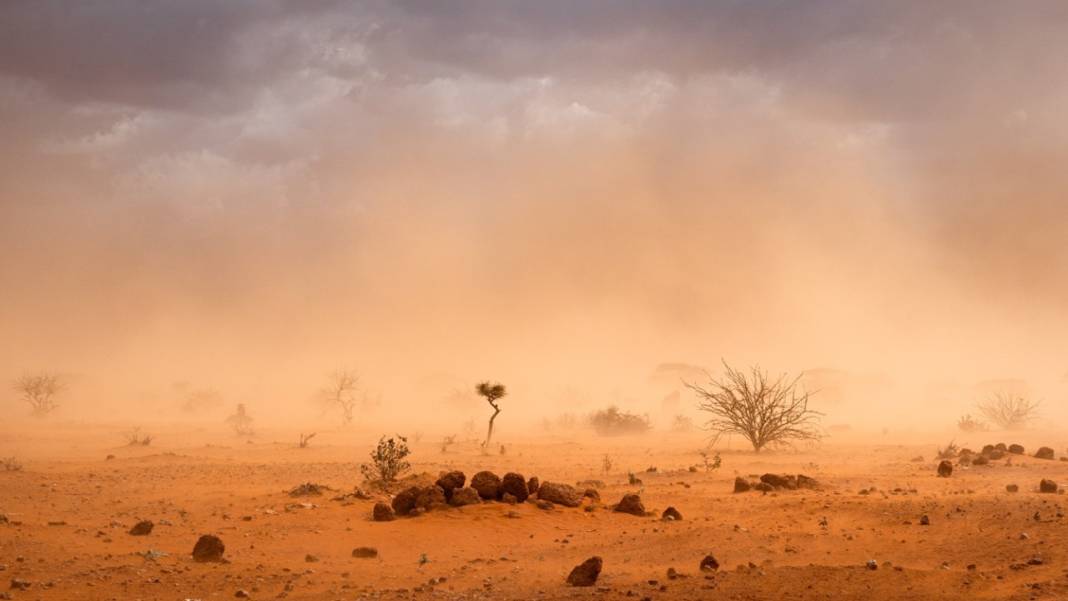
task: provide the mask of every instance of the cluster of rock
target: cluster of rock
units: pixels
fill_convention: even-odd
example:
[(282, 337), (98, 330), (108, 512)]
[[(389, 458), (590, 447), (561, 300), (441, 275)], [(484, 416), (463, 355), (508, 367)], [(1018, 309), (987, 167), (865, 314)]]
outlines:
[[(969, 465), (976, 466), (989, 465), (991, 461), (1000, 460), (1010, 455), (1022, 456), (1026, 454), (1024, 446), (1017, 444), (1012, 444), (998, 443), (993, 445), (987, 444), (977, 453), (971, 449), (963, 448), (954, 455), (942, 455), (943, 459), (939, 463), (937, 467), (938, 477), (951, 477), (953, 470), (953, 464), (950, 459), (956, 458), (959, 465), (965, 466)], [(1055, 459), (1055, 452), (1053, 448), (1042, 446), (1032, 456), (1038, 459), (1051, 460)]]
[[(603, 558), (594, 555), (572, 569), (566, 579), (567, 584), (576, 587), (591, 587), (595, 585), (603, 569)], [(699, 570), (703, 572), (714, 572), (718, 570), (720, 565), (717, 559), (709, 553), (699, 562)], [(674, 580), (681, 577), (686, 577), (670, 567), (667, 572), (668, 578)]]
[(480, 471), (473, 476), (468, 485), (466, 475), (461, 471), (443, 472), (435, 483), (429, 486), (412, 486), (395, 495), (390, 504), (376, 503), (371, 516), (376, 521), (389, 521), (398, 516), (415, 516), (437, 508), (452, 506), (456, 507), (490, 501), (498, 501), (513, 504), (534, 501), (544, 508), (550, 508), (554, 505), (569, 507), (578, 507), (586, 496), (599, 501), (599, 495), (595, 489), (580, 491), (571, 485), (551, 482), (541, 483), (537, 477), (525, 478), (522, 474), (510, 472), (501, 477), (489, 471)]
[(734, 493), (753, 491), (768, 492), (782, 490), (791, 490), (806, 489), (815, 490), (819, 488), (818, 482), (813, 478), (800, 474), (795, 475), (766, 473), (756, 479), (752, 477), (747, 479), (740, 476), (736, 477), (734, 487)]

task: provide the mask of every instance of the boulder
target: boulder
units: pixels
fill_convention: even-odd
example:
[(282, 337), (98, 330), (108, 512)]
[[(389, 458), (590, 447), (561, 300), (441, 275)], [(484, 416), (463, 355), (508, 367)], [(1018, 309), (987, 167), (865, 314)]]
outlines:
[(953, 470), (953, 466), (951, 462), (947, 460), (942, 460), (937, 467), (937, 473), (939, 477), (951, 477)]
[(645, 516), (645, 509), (643, 504), (639, 495), (635, 494), (625, 494), (619, 503), (614, 507), (614, 512), (625, 513), (638, 516)]
[(153, 521), (143, 520), (134, 525), (129, 531), (129, 534), (135, 536), (145, 536), (151, 533), (154, 527)]
[(527, 483), (527, 489), (529, 495), (533, 495), (537, 493), (539, 489), (540, 481), (536, 476), (532, 476)]
[(552, 503), (569, 507), (579, 507), (581, 500), (581, 496), (575, 488), (567, 484), (549, 482), (545, 482), (539, 487), (538, 498)]
[(811, 489), (813, 490), (818, 489), (819, 485), (816, 479), (800, 474), (796, 475), (797, 488), (802, 489)]
[(1025, 454), (1025, 449), (1022, 445), (1013, 443), (1008, 446), (1008, 452), (1014, 454), (1021, 454), (1019, 455)]
[(500, 485), (501, 494), (510, 494), (515, 497), (517, 502), (525, 502), (529, 495), (526, 480), (520, 473), (508, 472), (502, 479)]
[(681, 513), (677, 509), (672, 506), (668, 506), (662, 513), (661, 519), (665, 521), (680, 521), (683, 519)]
[(463, 471), (456, 471), (442, 472), (435, 484), (443, 490), (446, 499), (451, 499), (452, 494), (455, 489), (463, 488), (466, 481), (466, 477)]
[(720, 564), (712, 554), (707, 554), (701, 561), (698, 568), (702, 571), (714, 571), (718, 570)]
[(481, 503), (481, 498), (476, 490), (470, 487), (465, 487), (454, 490), (451, 498), (449, 501), (450, 504), (456, 507)]
[(1055, 457), (1055, 453), (1053, 449), (1049, 447), (1041, 447), (1035, 453), (1034, 457), (1040, 459), (1053, 460)]
[(767, 492), (771, 492), (775, 490), (774, 486), (766, 482), (758, 482), (753, 485), (753, 489), (759, 491), (767, 493)]
[(735, 478), (734, 487), (734, 493), (746, 492), (751, 490), (752, 486), (749, 481), (739, 476)]
[(572, 586), (579, 587), (589, 587), (595, 585), (603, 566), (603, 560), (599, 557), (595, 556), (586, 560), (582, 563), (572, 569), (567, 579), (567, 583)]
[(376, 548), (372, 547), (357, 547), (351, 552), (352, 557), (357, 558), (378, 558), (378, 552)]
[(1054, 493), (1058, 492), (1058, 484), (1054, 481), (1046, 479), (1043, 479), (1040, 481), (1039, 492), (1044, 493)]
[(785, 489), (792, 490), (797, 488), (797, 481), (795, 477), (791, 475), (766, 473), (760, 477), (760, 481), (770, 485), (776, 489)]
[(212, 535), (203, 535), (197, 541), (192, 552), (193, 560), (200, 562), (215, 562), (222, 561), (225, 550), (225, 546), (223, 542), (219, 537)]
[(495, 500), (499, 498), (500, 492), (501, 479), (495, 474), (489, 471), (482, 471), (477, 473), (472, 477), (470, 485), (476, 490), (482, 499)]
[(392, 521), (396, 518), (393, 509), (385, 503), (378, 502), (373, 506), (372, 517), (373, 521), (379, 522)]
[(971, 462), (972, 464), (977, 466), (982, 465), (989, 465), (990, 459), (985, 455), (980, 455), (973, 458)]
[(426, 511), (444, 506), (447, 502), (444, 492), (440, 487), (436, 485), (422, 488), (417, 496), (415, 504), (416, 508)]
[(598, 490), (592, 488), (588, 488), (584, 490), (583, 495), (584, 498), (588, 498), (595, 502), (600, 502), (601, 498)]
[(403, 516), (409, 515), (416, 506), (417, 499), (422, 491), (421, 487), (413, 486), (398, 493), (392, 500), (391, 506), (396, 515)]

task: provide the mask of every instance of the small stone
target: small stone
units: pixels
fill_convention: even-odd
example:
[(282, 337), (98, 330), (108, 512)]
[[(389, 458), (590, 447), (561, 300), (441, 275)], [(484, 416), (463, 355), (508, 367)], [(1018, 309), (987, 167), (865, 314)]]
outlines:
[(464, 487), (459, 489), (454, 490), (450, 500), (450, 504), (457, 507), (467, 505), (478, 504), (482, 502), (482, 500), (478, 493), (474, 488), (468, 487)]
[(17, 578), (13, 578), (10, 582), (10, 590), (27, 590), (33, 585), (29, 581)]
[(618, 513), (625, 513), (637, 516), (645, 516), (645, 509), (642, 503), (640, 496), (636, 494), (626, 494), (616, 506), (615, 505), (614, 511)]
[(1053, 460), (1055, 457), (1055, 453), (1053, 449), (1049, 447), (1041, 447), (1035, 453), (1034, 457), (1040, 459)]
[(393, 510), (387, 503), (379, 502), (374, 505), (372, 516), (373, 521), (380, 522), (392, 521), (396, 518)]
[(133, 536), (144, 536), (150, 534), (154, 527), (153, 521), (143, 520), (134, 525), (129, 531), (129, 534)]
[(937, 469), (937, 473), (939, 477), (951, 477), (953, 470), (953, 466), (951, 462), (947, 460), (942, 460), (938, 465)]
[(593, 556), (577, 566), (572, 570), (567, 578), (567, 583), (572, 586), (579, 587), (589, 587), (595, 585), (603, 566), (603, 559), (597, 556)]
[(878, 564), (875, 559), (870, 559), (866, 562), (866, 566), (868, 570), (878, 570)]
[(1018, 444), (1010, 444), (1007, 449), (1009, 453), (1014, 454), (1018, 454), (1020, 455), (1025, 454), (1025, 450), (1023, 446)]
[(1006, 486), (1006, 491), (1010, 493), (1014, 493), (1018, 492), (1019, 488), (1018, 485), (1014, 484), (1009, 484), (1007, 485)]
[(748, 480), (741, 477), (736, 477), (734, 484), (734, 493), (746, 492), (751, 490), (752, 487)]
[(482, 499), (491, 500), (496, 500), (500, 494), (501, 479), (495, 474), (489, 471), (482, 471), (475, 474), (471, 479), (470, 486), (476, 490)]
[(217, 562), (222, 560), (225, 550), (225, 546), (223, 542), (219, 537), (212, 535), (203, 535), (198, 539), (193, 550), (192, 555), (194, 559), (199, 562)]
[(1047, 479), (1043, 479), (1040, 481), (1039, 492), (1044, 493), (1056, 493), (1058, 490), (1058, 484), (1054, 481)]
[(378, 558), (378, 552), (376, 548), (372, 547), (356, 547), (352, 552), (352, 557), (357, 558)]
[(683, 519), (681, 513), (677, 509), (672, 506), (670, 506), (664, 510), (662, 514), (661, 519), (665, 521), (680, 521)]
[(719, 569), (720, 564), (712, 554), (707, 554), (701, 561), (698, 568), (702, 571), (715, 571)]
[(234, 597), (237, 598), (250, 598), (250, 593), (243, 589), (240, 589), (235, 592)]
[(926, 515), (922, 515), (919, 522), (921, 526), (928, 526), (930, 525), (930, 521), (929, 516), (925, 514)]

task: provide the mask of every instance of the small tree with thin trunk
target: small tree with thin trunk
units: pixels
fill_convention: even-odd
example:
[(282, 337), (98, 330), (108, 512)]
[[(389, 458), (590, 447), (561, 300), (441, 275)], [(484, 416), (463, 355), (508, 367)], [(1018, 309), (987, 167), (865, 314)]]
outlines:
[(348, 425), (353, 421), (355, 408), (357, 403), (356, 393), (359, 386), (359, 376), (353, 370), (338, 370), (330, 375), (328, 384), (323, 392), (325, 402), (338, 408), (341, 413), (343, 424)]
[(506, 396), (507, 392), (505, 386), (499, 383), (491, 383), (488, 381), (483, 381), (476, 385), (476, 393), (485, 398), (494, 411), (489, 420), (488, 427), (487, 436), (482, 446), (484, 452), (487, 450), (492, 438), (494, 423), (495, 419), (501, 410), (497, 402), (500, 398)]
[(39, 417), (44, 417), (59, 407), (55, 397), (64, 390), (65, 384), (60, 376), (54, 373), (25, 374), (14, 382), (13, 387), (22, 397), (25, 402), (29, 404), (33, 415)]
[(753, 367), (748, 374), (732, 368), (724, 361), (725, 376), (719, 380), (709, 375), (709, 382), (706, 386), (685, 382), (686, 386), (696, 392), (699, 398), (698, 408), (713, 414), (705, 427), (713, 433), (712, 445), (724, 434), (739, 434), (751, 443), (755, 452), (759, 452), (767, 446), (779, 444), (788, 445), (795, 441), (819, 440), (822, 434), (818, 427), (821, 414), (807, 408), (810, 393), (797, 386), (801, 375), (791, 378), (784, 374), (772, 380), (760, 367)]
[(997, 392), (976, 407), (989, 420), (1005, 430), (1016, 430), (1024, 427), (1030, 422), (1037, 418), (1039, 403), (1018, 395), (1005, 392)]

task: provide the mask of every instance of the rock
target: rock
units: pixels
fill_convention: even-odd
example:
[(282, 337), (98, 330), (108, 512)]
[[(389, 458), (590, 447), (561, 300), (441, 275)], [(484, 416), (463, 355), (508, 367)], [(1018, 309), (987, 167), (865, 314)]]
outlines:
[(587, 587), (594, 586), (602, 570), (603, 564), (602, 558), (595, 556), (586, 560), (574, 568), (567, 577), (567, 583), (572, 586), (579, 587)]
[(319, 557), (315, 555), (311, 554), (306, 554), (305, 558), (305, 562), (308, 563), (315, 563), (320, 561)]
[(734, 493), (746, 492), (751, 490), (752, 487), (749, 481), (739, 476), (735, 478), (734, 487)]
[(921, 526), (929, 526), (930, 524), (930, 520), (928, 515), (924, 514), (925, 515), (922, 515), (919, 522)]
[(150, 534), (154, 527), (153, 521), (143, 520), (134, 525), (129, 531), (129, 534), (135, 536), (144, 536)]
[(529, 495), (526, 480), (523, 475), (513, 472), (509, 472), (502, 478), (500, 486), (501, 495), (506, 494), (510, 494), (515, 497), (517, 502), (525, 502)]
[(464, 487), (453, 491), (452, 496), (449, 502), (452, 505), (457, 507), (481, 503), (481, 498), (476, 490), (470, 487)]
[(374, 506), (372, 513), (372, 520), (378, 522), (392, 521), (396, 518), (393, 509), (385, 503), (381, 502), (377, 502)]
[(1014, 493), (1018, 492), (1019, 488), (1018, 485), (1014, 484), (1009, 484), (1007, 485), (1006, 486), (1006, 491), (1010, 493)]
[(600, 502), (601, 498), (599, 493), (596, 489), (592, 488), (588, 488), (584, 490), (584, 491), (582, 496), (596, 502)]
[(455, 489), (463, 488), (466, 481), (466, 477), (463, 471), (450, 471), (441, 474), (435, 484), (443, 490), (446, 499), (451, 499), (452, 494)]
[(817, 480), (811, 477), (806, 476), (801, 474), (796, 475), (797, 488), (802, 489), (810, 489), (814, 490), (819, 488)]
[(192, 552), (193, 560), (200, 562), (215, 562), (222, 561), (225, 550), (225, 546), (223, 542), (219, 537), (212, 535), (203, 535), (197, 541)]
[(548, 501), (552, 503), (569, 507), (578, 507), (581, 501), (581, 497), (575, 488), (567, 484), (549, 482), (541, 483), (538, 493), (539, 499)]
[(972, 464), (977, 466), (982, 465), (988, 465), (990, 461), (987, 455), (978, 455), (972, 460)]
[(235, 592), (234, 597), (237, 598), (250, 598), (250, 594), (244, 589), (240, 589)]
[(1015, 443), (1008, 446), (1008, 452), (1012, 454), (1021, 454), (1019, 455), (1025, 454), (1025, 450), (1023, 446)]
[(698, 568), (702, 571), (714, 571), (718, 570), (720, 564), (712, 554), (707, 554), (701, 561)]
[(20, 590), (24, 591), (29, 589), (33, 585), (29, 581), (17, 578), (13, 578), (10, 582), (10, 590)]
[(447, 504), (446, 498), (444, 492), (440, 487), (435, 485), (420, 489), (419, 493), (416, 498), (415, 504), (416, 508), (428, 511), (432, 509), (441, 507)]
[(329, 487), (311, 482), (307, 482), (299, 485), (287, 492), (290, 497), (321, 496), (325, 490), (326, 491), (330, 490)]
[(953, 466), (951, 462), (947, 460), (943, 460), (938, 464), (937, 471), (939, 477), (951, 477), (953, 470)]
[(1002, 459), (1006, 455), (1005, 451), (1000, 449), (994, 448), (990, 452), (982, 454), (984, 455), (982, 456), (990, 460), (998, 460)]
[(357, 558), (378, 558), (378, 552), (376, 548), (372, 547), (356, 547), (352, 552), (352, 557)]
[(532, 476), (527, 483), (528, 494), (533, 495), (537, 493), (539, 489), (540, 481), (536, 476)]
[(518, 499), (513, 495), (509, 493), (502, 493), (501, 501), (505, 503), (510, 505), (514, 505), (518, 503)]
[(1039, 492), (1044, 493), (1056, 493), (1058, 490), (1058, 486), (1056, 482), (1051, 480), (1046, 479), (1042, 479), (1039, 488)]
[(482, 471), (477, 473), (472, 477), (470, 485), (476, 490), (482, 499), (495, 500), (499, 497), (499, 491), (501, 483), (501, 479), (495, 474), (489, 471)]
[(620, 513), (625, 513), (638, 516), (645, 516), (645, 509), (643, 504), (639, 495), (635, 494), (625, 494), (619, 503), (615, 506), (614, 511)]
[(542, 499), (538, 499), (535, 504), (539, 509), (546, 510), (551, 510), (554, 508), (554, 504), (548, 500)]
[(986, 455), (994, 451), (996, 446), (988, 444), (983, 446), (980, 452), (980, 454)]
[(785, 489), (792, 490), (797, 488), (797, 481), (795, 477), (790, 475), (766, 473), (760, 477), (761, 482), (768, 484), (776, 489)]
[(996, 444), (994, 448), (997, 450), (1004, 451), (1002, 452), (1007, 452), (1007, 447), (1005, 443), (1001, 442), (1000, 442)]
[(878, 570), (878, 565), (877, 561), (873, 559), (868, 559), (865, 564), (867, 569), (873, 571)]
[(409, 515), (416, 506), (416, 502), (422, 490), (420, 487), (411, 487), (402, 491), (395, 496), (392, 501), (391, 506), (396, 515), (402, 516)]
[(668, 506), (662, 513), (661, 519), (667, 521), (680, 521), (683, 519), (681, 513), (677, 509), (672, 506)]
[(759, 491), (765, 492), (765, 493), (774, 491), (776, 487), (766, 482), (758, 482), (753, 485), (753, 489)]
[(604, 481), (593, 479), (588, 479), (577, 482), (576, 486), (579, 488), (590, 488), (601, 489), (607, 487)]
[(1053, 449), (1048, 447), (1040, 447), (1035, 453), (1034, 457), (1040, 459), (1053, 460), (1055, 457), (1055, 453)]

